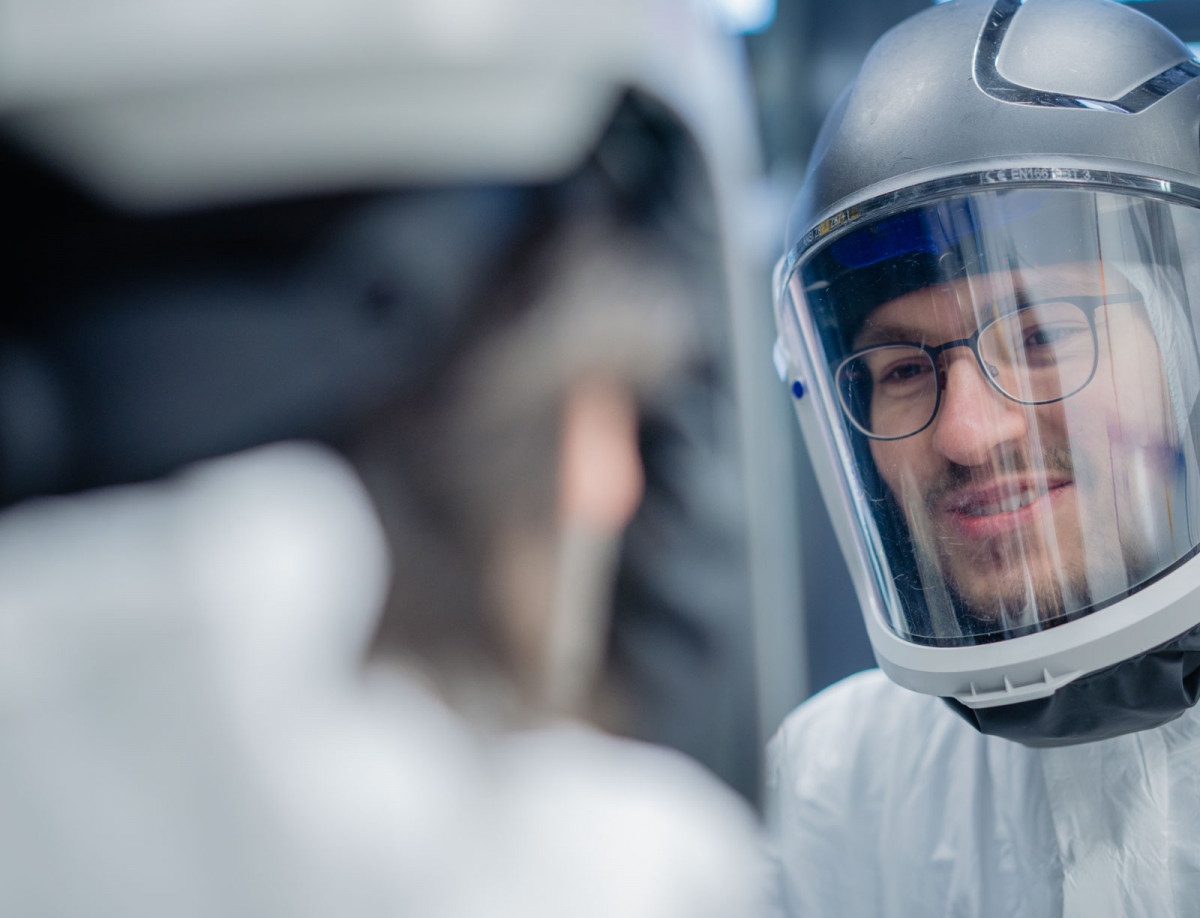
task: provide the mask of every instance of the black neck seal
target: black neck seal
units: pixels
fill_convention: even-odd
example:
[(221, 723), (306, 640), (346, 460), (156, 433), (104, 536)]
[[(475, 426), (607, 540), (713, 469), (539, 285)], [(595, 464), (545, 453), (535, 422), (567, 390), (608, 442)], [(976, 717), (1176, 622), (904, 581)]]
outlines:
[(1002, 737), (1032, 747), (1049, 747), (1081, 744), (1155, 728), (1176, 719), (1200, 699), (1200, 625), (1143, 654), (1075, 680), (1046, 698), (988, 708), (973, 709), (954, 699), (944, 698), (948, 705), (981, 733)]

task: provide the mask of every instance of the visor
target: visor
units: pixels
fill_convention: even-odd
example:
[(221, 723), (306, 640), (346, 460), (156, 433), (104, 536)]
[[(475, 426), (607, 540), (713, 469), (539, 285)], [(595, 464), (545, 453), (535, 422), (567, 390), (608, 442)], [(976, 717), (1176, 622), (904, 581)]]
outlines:
[(1200, 364), (1192, 303), (1200, 303), (1200, 258), (1181, 259), (1180, 252), (1200, 252), (1200, 210), (1182, 198), (1085, 187), (975, 188), (940, 192), (925, 202), (865, 207), (811, 231), (786, 265), (777, 316), (786, 350), (798, 350), (826, 419), (824, 438), (838, 472), (839, 501), (852, 512), (854, 544), (871, 572), (869, 607), (895, 637), (912, 644), (955, 647), (1000, 642), (1078, 620), (1141, 590), (1194, 555), (1200, 539), (1200, 477), (1196, 443)]

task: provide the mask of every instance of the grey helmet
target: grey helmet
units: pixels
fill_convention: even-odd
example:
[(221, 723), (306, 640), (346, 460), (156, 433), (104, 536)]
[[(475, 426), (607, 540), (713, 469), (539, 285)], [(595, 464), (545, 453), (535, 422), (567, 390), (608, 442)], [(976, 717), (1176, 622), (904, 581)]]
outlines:
[(860, 600), (877, 662), (896, 682), (940, 697), (981, 730), (1037, 746), (1084, 742), (1157, 726), (1181, 714), (1200, 694), (1200, 349), (1196, 344), (1200, 287), (1200, 245), (1200, 67), (1186, 45), (1149, 17), (1109, 0), (953, 0), (910, 18), (881, 37), (820, 131), (776, 277), (777, 369), (785, 377)]

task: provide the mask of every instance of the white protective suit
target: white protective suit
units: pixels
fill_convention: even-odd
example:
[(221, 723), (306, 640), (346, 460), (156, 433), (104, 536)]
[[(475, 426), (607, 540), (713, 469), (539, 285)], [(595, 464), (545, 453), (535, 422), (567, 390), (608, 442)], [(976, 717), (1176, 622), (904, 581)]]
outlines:
[(351, 468), (327, 449), (282, 444), (195, 466), (170, 481), (26, 503), (0, 514), (0, 916), (108, 918), (441, 916), (616, 916), (687, 918), (754, 914), (761, 873), (754, 820), (739, 799), (683, 756), (567, 724), (486, 738), (441, 704), (413, 673), (381, 665), (364, 674), (361, 664), (387, 585), (387, 553), (373, 509)]
[(769, 784), (784, 897), (794, 916), (930, 918), (934, 916), (1112, 918), (1181, 918), (1200, 914), (1200, 717), (1194, 709), (1161, 728), (1095, 743), (1039, 750), (975, 732), (939, 699), (900, 688), (874, 669), (835, 684), (792, 712), (770, 744)]

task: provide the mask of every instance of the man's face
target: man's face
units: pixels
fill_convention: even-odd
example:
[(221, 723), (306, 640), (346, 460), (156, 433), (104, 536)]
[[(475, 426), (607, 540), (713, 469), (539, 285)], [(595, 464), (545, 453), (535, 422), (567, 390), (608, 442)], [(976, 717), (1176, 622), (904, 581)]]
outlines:
[[(1159, 349), (1143, 305), (1130, 288), (1127, 281), (1090, 263), (978, 275), (927, 288), (885, 303), (872, 312), (855, 339), (854, 348), (901, 341), (938, 345), (971, 336), (981, 324), (1017, 306), (1065, 296), (1103, 295), (1114, 300), (1094, 310), (1097, 356), (1094, 377), (1081, 391), (1053, 403), (1027, 406), (1004, 396), (985, 377), (970, 347), (955, 347), (942, 352), (939, 360), (940, 404), (931, 425), (914, 435), (898, 440), (871, 440), (871, 450), (881, 475), (904, 514), (919, 558), (944, 578), (947, 588), (979, 619), (1009, 625), (1043, 621), (1114, 594), (1154, 571), (1157, 533), (1144, 531), (1170, 519), (1170, 496), (1152, 483), (1167, 481), (1175, 448), (1175, 434)], [(1145, 504), (1166, 501), (1165, 514)]]

